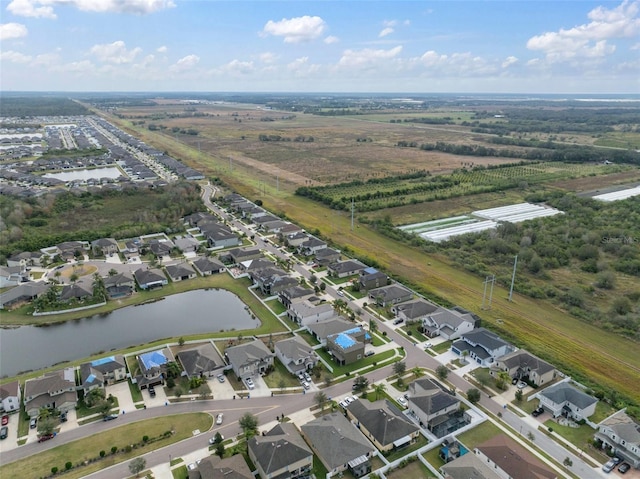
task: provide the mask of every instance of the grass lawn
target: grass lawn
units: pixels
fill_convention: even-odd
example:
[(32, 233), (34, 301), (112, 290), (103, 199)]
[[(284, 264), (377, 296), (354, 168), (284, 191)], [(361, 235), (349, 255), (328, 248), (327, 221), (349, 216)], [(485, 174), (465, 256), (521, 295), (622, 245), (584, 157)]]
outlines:
[[(76, 410), (77, 418), (80, 419), (91, 415), (98, 414), (98, 407), (89, 408), (83, 400), (79, 400), (77, 404)], [(117, 397), (112, 396), (111, 409), (118, 409), (119, 405)]]
[(423, 464), (418, 460), (412, 462), (406, 466), (402, 468), (398, 468), (384, 475), (390, 479), (418, 478), (428, 478), (433, 477), (433, 473)]
[(494, 378), (490, 375), (489, 368), (475, 368), (470, 374), (476, 379), (479, 384), (491, 387), (495, 387), (495, 382)]
[(616, 411), (612, 406), (607, 403), (603, 401), (599, 401), (596, 405), (595, 413), (589, 418), (593, 422), (598, 423), (607, 418)]
[(301, 331), (297, 333), (300, 337), (304, 339), (310, 346), (315, 346), (321, 343), (312, 335), (307, 331), (305, 330), (306, 331)]
[(132, 399), (134, 403), (140, 402), (143, 401), (143, 397), (141, 392), (139, 388), (130, 381), (132, 380), (128, 380), (128, 384)]
[[(47, 450), (1, 467), (0, 476), (4, 479), (20, 479), (24, 477), (24, 471), (28, 470), (31, 477), (45, 477), (49, 475), (52, 467), (56, 466), (63, 471), (66, 462), (70, 461), (75, 465), (92, 458), (98, 458), (101, 450), (107, 451), (107, 455), (102, 459), (88, 465), (75, 468), (65, 474), (65, 478), (79, 478), (118, 463), (126, 461), (137, 456), (142, 452), (148, 452), (175, 443), (192, 436), (192, 430), (206, 431), (212, 426), (213, 418), (207, 413), (192, 413), (190, 414), (171, 415), (133, 423), (107, 431)], [(111, 447), (116, 446), (120, 450), (135, 441), (141, 441), (144, 435), (154, 438), (158, 437), (171, 430), (176, 432), (166, 438), (157, 440), (127, 452), (120, 452), (115, 455), (110, 454)]]
[(489, 421), (484, 421), (482, 424), (470, 430), (465, 432), (457, 437), (460, 442), (469, 450), (471, 450), (478, 445), (502, 433), (502, 432), (499, 428)]
[(428, 441), (423, 435), (419, 435), (415, 443), (403, 448), (397, 450), (392, 452), (385, 456), (388, 461), (392, 462), (426, 445)]
[(429, 339), (421, 333), (418, 329), (420, 326), (420, 322), (411, 322), (402, 327), (402, 330), (406, 331), (412, 337), (419, 342), (427, 341)]
[(184, 465), (171, 470), (174, 479), (188, 479), (188, 471), (186, 465)]
[(451, 346), (452, 342), (453, 341), (446, 341), (439, 344), (434, 345), (431, 349), (437, 354), (441, 354), (449, 350)]
[(317, 478), (325, 478), (328, 471), (325, 466), (319, 458), (314, 453), (313, 458), (313, 462), (312, 471), (313, 475)]
[(441, 459), (439, 455), (440, 447), (435, 448), (430, 450), (423, 454), (423, 456), (434, 468), (438, 469), (446, 463)]
[(539, 405), (539, 401), (538, 399), (534, 399), (530, 401), (523, 400), (519, 404), (516, 400), (512, 401), (512, 405), (513, 404), (518, 407), (525, 412), (529, 414), (531, 414)]
[(286, 311), (286, 307), (278, 300), (274, 299), (266, 302), (264, 303), (277, 315), (278, 315)]
[(385, 339), (387, 338), (382, 337), (375, 333), (371, 333), (371, 342), (372, 346), (381, 346), (385, 344), (389, 341), (384, 341), (383, 338)]
[(544, 422), (544, 426), (548, 428), (550, 427), (558, 434), (579, 448), (586, 448), (588, 441), (592, 439), (596, 431), (586, 424), (576, 428), (561, 425), (551, 419)]
[(369, 357), (365, 357), (355, 363), (343, 366), (337, 365), (330, 355), (322, 349), (319, 349), (315, 352), (324, 359), (333, 369), (332, 373), (335, 378), (344, 374), (349, 373), (355, 369), (359, 369), (373, 365), (374, 362), (380, 365), (381, 362), (394, 356), (395, 352), (392, 350), (382, 352)]
[(300, 386), (300, 381), (291, 374), (281, 362), (277, 358), (274, 362), (274, 369), (263, 378), (268, 387), (273, 389), (280, 388), (280, 382), (284, 382), (284, 387), (293, 387)]

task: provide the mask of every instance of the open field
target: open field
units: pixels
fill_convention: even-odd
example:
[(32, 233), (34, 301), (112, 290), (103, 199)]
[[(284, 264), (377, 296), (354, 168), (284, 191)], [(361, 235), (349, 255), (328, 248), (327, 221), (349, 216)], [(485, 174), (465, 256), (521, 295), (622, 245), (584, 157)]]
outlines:
[[(441, 298), (479, 313), (485, 322), (508, 338), (553, 362), (560, 368), (590, 379), (604, 387), (611, 387), (630, 397), (638, 398), (639, 391), (636, 379), (640, 371), (640, 359), (635, 353), (638, 344), (586, 324), (547, 302), (535, 300), (516, 294), (513, 302), (507, 301), (508, 291), (500, 287), (495, 288), (492, 309), (488, 311), (479, 311), (482, 300), (482, 279), (451, 266), (447, 259), (437, 254), (426, 254), (392, 240), (360, 224), (352, 232), (349, 217), (310, 200), (292, 195), (292, 191), (298, 186), (281, 177), (277, 189), (275, 179), (265, 173), (235, 165), (230, 169), (227, 155), (219, 155), (220, 149), (209, 151), (188, 146), (165, 134), (159, 134), (138, 126), (132, 130), (129, 122), (124, 123), (113, 120), (158, 148), (166, 150), (187, 162), (223, 179), (229, 186), (248, 197), (262, 199), (266, 207), (291, 219), (309, 230), (317, 229), (336, 244), (363, 258), (375, 258), (378, 264), (389, 272), (437, 299)], [(246, 129), (245, 121), (240, 125), (229, 120), (224, 130), (223, 125), (217, 125), (218, 136), (230, 135), (229, 128), (238, 139), (220, 146), (226, 153), (232, 145), (240, 153), (262, 160), (260, 152), (263, 145), (239, 140), (241, 134), (256, 135), (255, 124)], [(299, 114), (306, 122), (306, 129), (331, 123), (336, 130), (338, 125), (362, 125), (369, 122), (357, 121), (343, 123), (344, 118), (307, 117)], [(474, 202), (476, 196), (453, 200), (461, 210), (463, 203), (472, 203), (475, 208), (501, 205), (496, 194), (479, 195), (482, 203)], [(455, 136), (448, 128), (444, 133), (435, 128), (428, 131), (442, 134), (442, 141), (448, 141)], [(396, 131), (407, 129), (407, 125), (384, 125), (382, 129)], [(450, 160), (449, 169), (460, 167), (460, 159), (453, 160), (451, 155), (445, 155)], [(508, 192), (509, 202), (517, 202), (518, 193)], [(430, 206), (446, 209), (446, 202), (433, 202)], [(316, 174), (315, 163), (307, 168), (311, 176)], [(375, 170), (378, 159), (374, 158), (369, 166), (369, 170)], [(336, 159), (333, 163), (339, 164), (342, 159)], [(358, 142), (350, 148), (358, 149)], [(413, 214), (407, 210), (405, 218)], [(382, 133), (374, 131), (369, 136)], [(194, 144), (196, 138), (188, 138)], [(426, 219), (434, 218), (427, 214)], [(362, 135), (360, 130), (355, 136)]]

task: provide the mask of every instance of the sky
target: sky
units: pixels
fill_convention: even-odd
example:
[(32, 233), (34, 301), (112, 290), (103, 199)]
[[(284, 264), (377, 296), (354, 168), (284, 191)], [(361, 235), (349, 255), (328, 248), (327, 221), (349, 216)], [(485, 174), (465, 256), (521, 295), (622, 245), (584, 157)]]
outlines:
[(0, 91), (83, 91), (282, 92), (547, 93), (640, 94), (640, 0), (608, 1), (557, 0), (465, 1), (394, 1), (345, 0), (323, 1), (113, 0), (0, 0)]

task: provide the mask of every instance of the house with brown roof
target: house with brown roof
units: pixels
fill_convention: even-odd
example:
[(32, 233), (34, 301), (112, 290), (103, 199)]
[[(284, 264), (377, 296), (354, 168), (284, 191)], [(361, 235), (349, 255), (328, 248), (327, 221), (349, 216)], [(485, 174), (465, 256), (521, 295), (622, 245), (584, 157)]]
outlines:
[(467, 453), (458, 457), (452, 461), (440, 467), (440, 471), (445, 479), (504, 479), (496, 471), (485, 464), (477, 455), (471, 453)]
[(361, 326), (355, 326), (350, 329), (334, 334), (327, 336), (326, 341), (326, 346), (327, 350), (337, 363), (341, 365), (345, 365), (353, 363), (364, 357), (365, 344), (371, 343), (371, 336), (368, 331), (364, 330)]
[(497, 359), (490, 372), (492, 376), (496, 376), (501, 371), (507, 372), (511, 378), (529, 382), (537, 387), (550, 382), (556, 377), (556, 370), (552, 365), (538, 358), (524, 349), (520, 349)]
[(504, 434), (500, 434), (479, 445), (474, 449), (474, 453), (490, 467), (499, 472), (502, 477), (508, 477), (522, 479), (557, 479), (557, 474), (526, 449)]
[(37, 378), (29, 379), (25, 382), (24, 393), (25, 412), (31, 417), (38, 417), (41, 408), (53, 409), (57, 409), (61, 411), (67, 411), (76, 407), (77, 402), (77, 398), (75, 378), (75, 368), (68, 368), (47, 373)]

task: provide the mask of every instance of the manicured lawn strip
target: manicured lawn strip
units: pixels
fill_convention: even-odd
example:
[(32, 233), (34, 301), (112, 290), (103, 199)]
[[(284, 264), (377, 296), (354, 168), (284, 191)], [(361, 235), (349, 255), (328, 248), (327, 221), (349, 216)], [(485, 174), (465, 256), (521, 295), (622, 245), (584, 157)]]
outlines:
[(265, 302), (273, 312), (277, 315), (286, 311), (286, 307), (279, 301), (276, 299)]
[(316, 478), (325, 478), (328, 471), (325, 466), (322, 462), (317, 456), (315, 453), (313, 456), (313, 461), (312, 472)]
[(132, 400), (135, 403), (143, 401), (143, 397), (141, 392), (139, 388), (131, 382), (129, 378), (128, 383), (129, 389), (131, 394)]
[(187, 466), (184, 465), (172, 470), (171, 471), (174, 479), (188, 479), (188, 473)]
[(452, 341), (447, 341), (434, 345), (431, 349), (437, 354), (441, 354), (447, 351), (451, 348)]
[(411, 323), (407, 323), (402, 329), (407, 332), (411, 332), (411, 336), (418, 342), (423, 342), (429, 339), (417, 330), (420, 326), (420, 322), (413, 322)]
[(435, 469), (439, 470), (440, 467), (446, 463), (442, 460), (439, 455), (440, 447), (435, 448), (430, 450), (423, 454), (423, 456)]
[[(115, 464), (126, 461), (141, 454), (175, 443), (192, 436), (192, 430), (206, 431), (212, 426), (213, 418), (207, 413), (190, 413), (177, 415), (165, 416), (138, 422), (102, 432), (89, 437), (53, 448), (0, 467), (0, 476), (4, 479), (23, 479), (25, 470), (30, 470), (30, 477), (45, 477), (49, 475), (52, 467), (56, 466), (63, 471), (66, 462), (71, 461), (74, 465), (91, 458), (99, 457), (100, 450), (104, 450), (107, 454), (103, 459), (85, 466), (72, 469), (64, 477), (73, 479), (82, 477)], [(160, 436), (171, 429), (176, 432), (166, 438), (151, 442), (144, 446), (125, 452), (112, 455), (110, 451), (112, 446), (117, 446), (120, 450), (131, 443), (141, 441), (144, 435), (154, 438)]]
[(574, 445), (581, 449), (586, 448), (588, 443), (593, 437), (596, 431), (586, 424), (576, 428), (561, 425), (551, 419), (544, 422), (544, 426), (547, 428), (552, 428), (554, 432), (566, 439)]
[(490, 421), (484, 421), (483, 423), (476, 427), (457, 436), (457, 438), (468, 450), (472, 451), (474, 447), (502, 433), (500, 429)]

